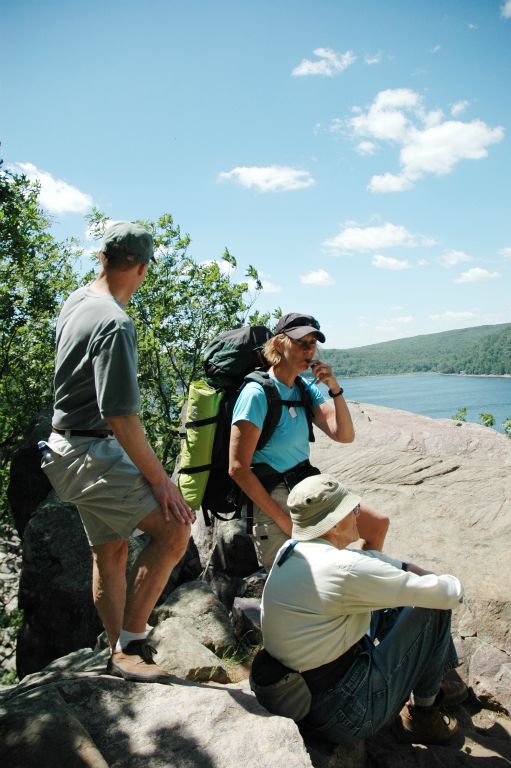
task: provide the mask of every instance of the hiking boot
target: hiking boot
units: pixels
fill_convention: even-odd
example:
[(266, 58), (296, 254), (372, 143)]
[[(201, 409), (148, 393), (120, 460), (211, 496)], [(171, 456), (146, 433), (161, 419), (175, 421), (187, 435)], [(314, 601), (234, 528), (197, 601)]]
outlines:
[(156, 652), (155, 648), (149, 644), (146, 640), (133, 640), (122, 650), (113, 652), (107, 664), (107, 673), (112, 675), (117, 676), (129, 681), (140, 682), (164, 682), (169, 680), (170, 674), (154, 662), (153, 656)]
[(449, 740), (457, 731), (458, 726), (456, 718), (443, 712), (437, 706), (425, 707), (418, 707), (407, 703), (401, 711), (394, 727), (395, 734), (402, 740), (426, 744), (440, 744)]
[(469, 694), (468, 687), (455, 670), (450, 670), (444, 677), (440, 687), (441, 694), (438, 703), (446, 707), (455, 706), (460, 704), (466, 700)]

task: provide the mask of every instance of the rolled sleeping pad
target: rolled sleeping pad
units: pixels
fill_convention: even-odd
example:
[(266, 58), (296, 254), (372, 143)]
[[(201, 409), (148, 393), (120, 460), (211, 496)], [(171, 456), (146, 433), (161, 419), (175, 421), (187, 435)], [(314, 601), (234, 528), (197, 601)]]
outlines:
[(192, 381), (189, 389), (185, 420), (185, 433), (181, 443), (180, 466), (177, 484), (184, 499), (193, 510), (199, 510), (209, 476), (214, 439), (218, 421), (220, 405), (225, 393), (210, 386), (203, 380)]

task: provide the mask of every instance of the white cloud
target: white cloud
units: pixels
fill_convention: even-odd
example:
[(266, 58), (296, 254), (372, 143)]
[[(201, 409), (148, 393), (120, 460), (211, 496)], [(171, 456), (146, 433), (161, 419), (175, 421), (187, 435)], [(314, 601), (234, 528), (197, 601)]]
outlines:
[(464, 320), (473, 318), (477, 317), (476, 313), (469, 311), (459, 311), (447, 310), (440, 314), (433, 314), (428, 317), (433, 320), (453, 319), (457, 320), (459, 319)]
[(308, 59), (303, 59), (301, 63), (293, 69), (292, 76), (306, 76), (315, 75), (332, 76), (337, 73), (342, 72), (354, 63), (357, 57), (350, 51), (340, 54), (329, 48), (318, 48), (314, 50), (314, 55), (319, 58), (315, 62)]
[(368, 191), (377, 193), (398, 192), (407, 190), (412, 186), (411, 182), (404, 174), (399, 175), (388, 173), (386, 173), (381, 175), (373, 176), (370, 181), (367, 187)]
[(406, 174), (412, 178), (418, 178), (427, 173), (433, 173), (439, 175), (450, 173), (455, 164), (463, 159), (480, 159), (488, 155), (486, 146), (498, 142), (503, 138), (504, 132), (500, 127), (493, 129), (480, 120), (476, 119), (469, 123), (465, 123), (458, 121), (447, 121), (441, 124), (422, 131), (414, 130), (411, 135), (410, 140), (401, 151), (401, 161), (404, 166)]
[(270, 281), (262, 280), (262, 293), (277, 293), (282, 291), (282, 287)]
[(400, 324), (409, 324), (415, 321), (415, 319), (412, 315), (408, 315), (406, 316), (402, 316), (395, 318), (394, 317), (392, 322)]
[(304, 275), (300, 276), (300, 282), (305, 285), (326, 286), (334, 284), (334, 280), (328, 272), (322, 269), (318, 269), (320, 270), (312, 271)]
[(498, 252), (498, 253), (506, 258), (511, 258), (511, 247), (505, 247), (507, 248), (500, 249)]
[(473, 23), (468, 23), (468, 28), (472, 30), (477, 30), (479, 26)]
[(377, 145), (372, 142), (366, 140), (361, 142), (357, 145), (356, 150), (360, 155), (373, 155), (377, 148)]
[(430, 49), (430, 53), (434, 54), (440, 51), (441, 50), (441, 46), (439, 45), (435, 45), (434, 47)]
[(462, 113), (469, 106), (470, 102), (467, 100), (462, 100), (452, 104), (450, 112), (452, 116), (456, 116)]
[(442, 265), (446, 267), (452, 267), (460, 263), (470, 261), (474, 259), (467, 254), (462, 251), (456, 250), (450, 250), (445, 252), (440, 256), (439, 260)]
[(373, 103), (366, 112), (362, 111), (348, 121), (355, 134), (361, 136), (368, 136), (378, 140), (403, 142), (410, 127), (410, 121), (404, 112), (416, 108), (420, 105), (420, 96), (412, 90), (407, 88), (399, 89), (389, 89), (379, 92)]
[(434, 241), (419, 235), (415, 235), (407, 231), (405, 227), (388, 222), (380, 226), (362, 227), (351, 221), (338, 235), (325, 241), (324, 246), (340, 255), (352, 252), (369, 252), (386, 248), (403, 246), (412, 247), (433, 245)]
[(328, 132), (336, 134), (337, 133), (342, 133), (345, 129), (345, 125), (344, 121), (338, 118), (335, 118), (331, 120), (328, 130)]
[(511, 0), (505, 0), (504, 4), (501, 7), (501, 15), (505, 18), (511, 18)]
[(373, 54), (366, 54), (364, 58), (365, 63), (369, 65), (374, 65), (380, 63), (382, 59), (382, 55), (381, 52), (377, 52)]
[[(262, 287), (262, 293), (266, 293), (268, 294), (273, 293), (277, 293), (282, 291), (282, 287), (268, 280), (261, 279)], [(246, 281), (250, 290), (255, 291), (257, 287), (256, 281), (251, 278)]]
[(307, 188), (314, 185), (315, 181), (309, 172), (285, 166), (274, 165), (265, 167), (237, 167), (228, 172), (223, 172), (218, 175), (218, 180), (232, 180), (246, 188), (255, 188), (262, 192), (270, 192), (282, 190), (295, 190)]
[[(444, 175), (450, 173), (458, 162), (467, 159), (481, 159), (488, 155), (487, 147), (502, 140), (505, 132), (502, 127), (491, 128), (478, 118), (468, 123), (458, 120), (445, 120), (441, 109), (427, 111), (423, 105), (421, 96), (410, 88), (400, 88), (380, 91), (371, 105), (364, 111), (357, 107), (347, 124), (356, 139), (363, 139), (372, 143), (379, 141), (400, 147), (399, 159), (400, 171), (396, 173), (388, 172), (373, 176), (368, 186), (369, 191), (379, 193), (400, 192), (411, 188), (415, 182), (427, 174)], [(468, 103), (459, 101), (451, 107), (452, 114), (459, 114)]]
[(52, 213), (62, 214), (69, 213), (84, 213), (92, 207), (93, 203), (92, 197), (64, 181), (53, 177), (49, 172), (41, 170), (31, 163), (17, 163), (13, 165), (17, 170), (21, 170), (30, 180), (38, 181), (40, 185), (39, 201), (42, 206)]
[(371, 262), (374, 267), (379, 268), (395, 271), (397, 271), (410, 268), (410, 263), (406, 260), (399, 260), (391, 257), (387, 257), (376, 253)]
[(215, 264), (217, 264), (220, 270), (221, 274), (227, 275), (233, 273), (236, 268), (232, 264), (227, 261), (223, 259), (219, 259), (217, 260), (208, 260), (200, 262), (200, 266), (209, 266)]
[(495, 279), (501, 276), (498, 272), (491, 272), (482, 268), (476, 267), (458, 275), (460, 276), (453, 281), (456, 283), (476, 283), (494, 279)]

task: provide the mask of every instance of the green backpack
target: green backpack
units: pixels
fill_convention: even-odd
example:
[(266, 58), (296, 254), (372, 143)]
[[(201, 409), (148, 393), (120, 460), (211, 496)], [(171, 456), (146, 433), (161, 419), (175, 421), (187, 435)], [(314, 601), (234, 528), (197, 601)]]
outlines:
[(202, 508), (206, 524), (210, 524), (211, 516), (223, 520), (239, 517), (244, 500), (241, 491), (228, 474), (228, 456), (232, 414), (236, 400), (242, 388), (250, 381), (255, 381), (263, 387), (268, 403), (268, 410), (257, 446), (258, 450), (267, 443), (279, 422), (283, 406), (305, 407), (309, 428), (309, 440), (314, 441), (312, 426), (312, 398), (302, 378), (297, 376), (296, 382), (300, 390), (300, 401), (283, 401), (274, 383), (262, 364), (260, 349), (273, 334), (263, 326), (249, 326), (223, 332), (206, 347), (204, 354), (204, 367), (207, 379), (191, 384), (181, 435), (182, 439), (178, 485), (184, 498), (193, 509)]

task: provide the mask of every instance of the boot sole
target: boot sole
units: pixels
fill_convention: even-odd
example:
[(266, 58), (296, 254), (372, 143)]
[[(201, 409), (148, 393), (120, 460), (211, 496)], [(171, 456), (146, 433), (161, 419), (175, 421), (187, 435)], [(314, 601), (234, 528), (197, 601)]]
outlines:
[(114, 665), (115, 664), (110, 664), (107, 668), (107, 674), (132, 682), (168, 682), (170, 678), (170, 675), (159, 674), (146, 676), (139, 675), (127, 672), (121, 668)]
[(448, 737), (440, 739), (441, 738), (434, 738), (422, 737), (409, 731), (403, 726), (402, 721), (399, 719), (393, 724), (391, 729), (397, 740), (403, 743), (414, 743), (432, 745), (441, 745), (446, 744), (459, 732), (457, 727)]

